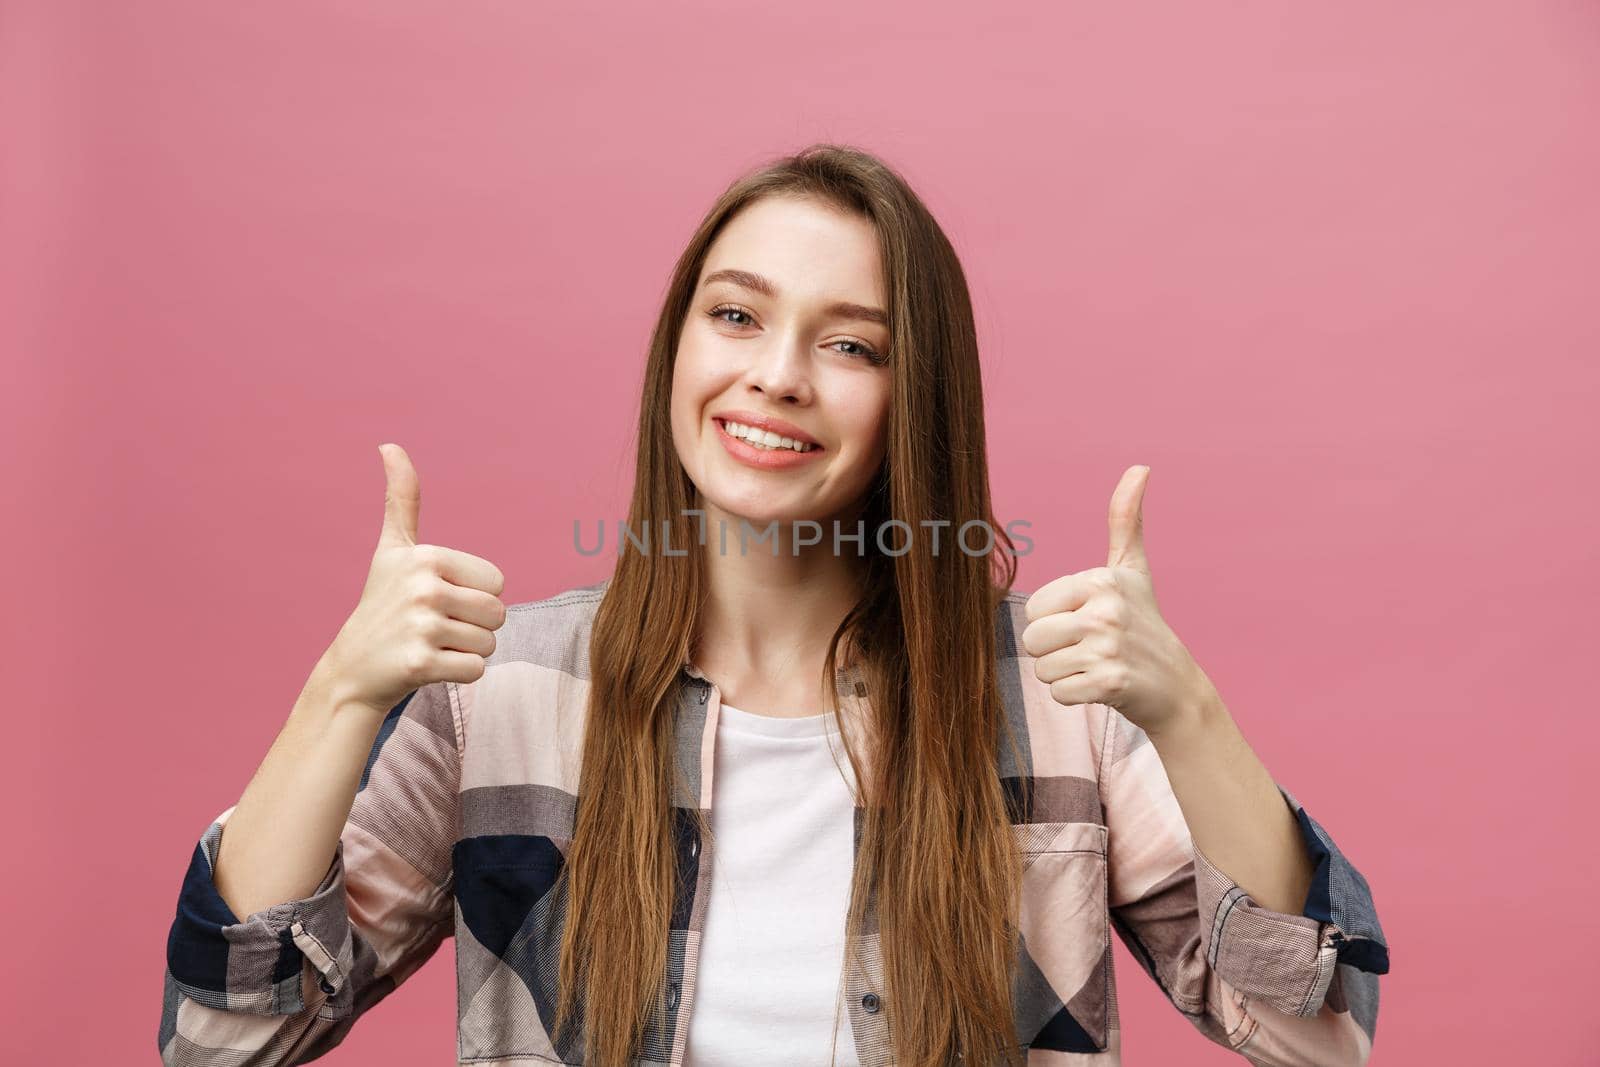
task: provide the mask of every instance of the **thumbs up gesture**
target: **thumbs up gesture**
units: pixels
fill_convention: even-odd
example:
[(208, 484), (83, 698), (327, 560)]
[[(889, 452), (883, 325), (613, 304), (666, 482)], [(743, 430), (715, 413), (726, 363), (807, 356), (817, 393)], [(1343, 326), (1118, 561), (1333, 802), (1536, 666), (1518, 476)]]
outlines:
[(380, 446), (386, 477), (385, 509), (379, 539), (359, 602), (318, 665), (329, 674), (340, 706), (364, 706), (383, 716), (412, 690), (435, 681), (473, 682), (482, 676), (496, 646), (494, 631), (504, 624), (507, 609), (499, 597), (505, 587), (503, 573), (488, 560), (454, 549), (418, 542), (420, 492), (417, 474), (404, 449), (394, 443)]
[(1138, 465), (1127, 468), (1112, 495), (1109, 513), (1110, 546), (1106, 565), (1057, 578), (1034, 592), (1024, 607), (1028, 621), (1021, 638), (1024, 650), (1035, 658), (1036, 677), (1049, 684), (1054, 700), (1065, 706), (1097, 702), (1111, 706), (1152, 735), (1174, 724), (1208, 692), (1210, 681), (1159, 612), (1143, 542), (1142, 501), (1149, 474), (1148, 466)]

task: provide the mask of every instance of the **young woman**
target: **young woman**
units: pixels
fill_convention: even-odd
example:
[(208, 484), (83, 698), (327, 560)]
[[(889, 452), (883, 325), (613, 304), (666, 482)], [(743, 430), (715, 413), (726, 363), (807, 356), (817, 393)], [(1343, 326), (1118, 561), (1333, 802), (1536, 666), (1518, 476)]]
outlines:
[(1199, 667), (1158, 615), (1142, 546), (1139, 505), (1148, 468), (1131, 467), (1113, 497), (1108, 565), (1015, 593), (1013, 542), (991, 513), (978, 354), (968, 291), (952, 245), (903, 179), (868, 153), (824, 144), (739, 179), (712, 207), (677, 263), (650, 347), (640, 411), (635, 489), (614, 572), (600, 583), (505, 609), (500, 570), (479, 557), (417, 541), (417, 477), (401, 448), (384, 448), (389, 487), (384, 530), (361, 602), (317, 666), (278, 741), (237, 805), (215, 819), (195, 850), (172, 928), (159, 1044), (165, 1064), (300, 1063), (324, 1054), (452, 935), (456, 940), (460, 1062), (689, 1065), (1120, 1063), (1110, 930), (1204, 1036), (1258, 1064), (1361, 1064), (1370, 1051), (1387, 951), (1366, 883), (1325, 832), (1255, 759)]

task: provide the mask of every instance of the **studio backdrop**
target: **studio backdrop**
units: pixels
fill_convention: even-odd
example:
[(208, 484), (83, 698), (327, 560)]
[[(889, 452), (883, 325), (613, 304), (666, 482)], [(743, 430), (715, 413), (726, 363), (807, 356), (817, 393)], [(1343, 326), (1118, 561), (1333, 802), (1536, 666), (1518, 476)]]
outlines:
[[(1, 783), (9, 858), (4, 1063), (156, 1063), (166, 941), (182, 876), (210, 819), (241, 796), (316, 661), (356, 602), (384, 514), (383, 442), (404, 445), (422, 485), (421, 538), (495, 560), (512, 604), (604, 579), (616, 556), (578, 551), (573, 524), (626, 514), (645, 350), (675, 258), (713, 198), (738, 175), (814, 142), (859, 146), (892, 163), (923, 196), (960, 254), (977, 316), (995, 512), (1027, 523), (1019, 590), (1106, 562), (1108, 500), (1129, 465), (1149, 465), (1143, 531), (1164, 614), (1213, 679), (1257, 755), (1338, 840), (1371, 883), (1390, 951), (1373, 1065), (1593, 1063), (1595, 705), (1589, 678), (1600, 579), (1594, 491), (1600, 375), (1600, 9), (1578, 0), (1312, 4), (418, 3), (246, 4), (13, 0), (0, 4), (0, 342), (3, 346), (10, 770)], [(449, 946), (358, 1022), (330, 1064), (454, 1064), (455, 976)], [(1242, 1063), (1201, 1038), (1117, 941), (1114, 956), (1125, 1063)]]

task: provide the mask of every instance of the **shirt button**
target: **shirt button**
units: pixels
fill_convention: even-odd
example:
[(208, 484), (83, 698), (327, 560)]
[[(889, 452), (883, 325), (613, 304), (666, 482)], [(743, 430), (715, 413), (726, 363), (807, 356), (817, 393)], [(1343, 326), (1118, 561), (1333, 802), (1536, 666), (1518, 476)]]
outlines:
[(879, 997), (875, 994), (869, 992), (863, 996), (861, 1002), (865, 1010), (870, 1013), (876, 1013), (879, 1009), (880, 1004)]
[(319, 988), (326, 994), (332, 995), (336, 991), (325, 976), (319, 976)]
[(675, 1009), (679, 1006), (680, 992), (680, 987), (678, 982), (674, 981), (669, 983), (668, 987), (667, 1002), (668, 1009)]
[(698, 856), (699, 840), (693, 840), (691, 844), (690, 854), (692, 858)]

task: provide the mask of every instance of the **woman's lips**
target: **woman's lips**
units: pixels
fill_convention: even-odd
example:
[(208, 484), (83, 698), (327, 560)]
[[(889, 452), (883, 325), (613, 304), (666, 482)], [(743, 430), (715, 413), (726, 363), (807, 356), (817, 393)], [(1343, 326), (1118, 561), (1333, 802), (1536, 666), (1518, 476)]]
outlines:
[(713, 419), (716, 435), (731, 456), (746, 465), (766, 470), (785, 470), (811, 462), (825, 450), (818, 445), (802, 453), (790, 448), (761, 449), (727, 433), (722, 421), (718, 419)]

